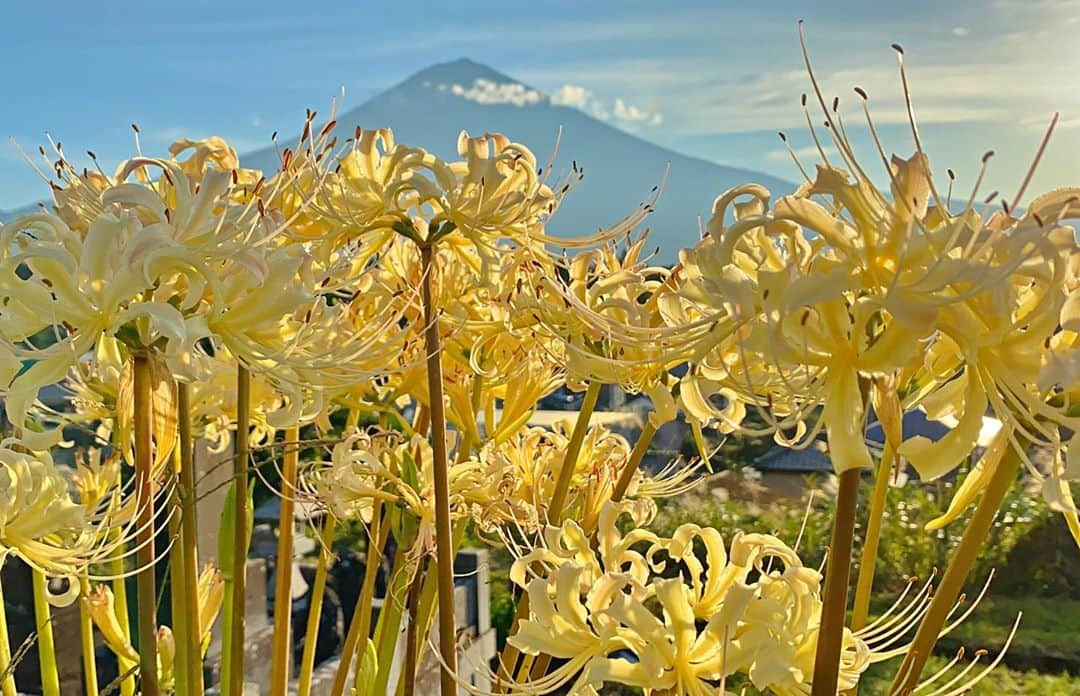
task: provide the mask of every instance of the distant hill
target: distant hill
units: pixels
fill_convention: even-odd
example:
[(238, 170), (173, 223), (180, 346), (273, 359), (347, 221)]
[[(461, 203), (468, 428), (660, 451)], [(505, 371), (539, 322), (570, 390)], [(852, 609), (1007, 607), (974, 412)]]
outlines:
[[(530, 147), (541, 164), (546, 165), (562, 126), (556, 173), (568, 170), (573, 159), (583, 168), (585, 177), (569, 195), (549, 226), (550, 232), (563, 236), (587, 234), (618, 221), (649, 196), (670, 164), (664, 191), (646, 225), (652, 229), (650, 245), (661, 246), (660, 262), (673, 262), (680, 247), (692, 245), (698, 238), (698, 219), (707, 220), (713, 199), (731, 186), (756, 181), (776, 192), (793, 191), (794, 185), (763, 173), (720, 165), (665, 149), (571, 107), (553, 104), (548, 96), (489, 67), (467, 59), (433, 65), (337, 117), (340, 132), (350, 134), (356, 125), (366, 128), (392, 127), (397, 142), (423, 147), (443, 157), (455, 157), (458, 132), (463, 129), (475, 134), (496, 130)], [(278, 154), (274, 146), (241, 155), (242, 166), (272, 171), (278, 167)], [(35, 209), (35, 205), (0, 213), (0, 220)]]
[(35, 212), (40, 208), (41, 203), (33, 203), (22, 207), (10, 210), (0, 210), (0, 222), (5, 222), (15, 217)]

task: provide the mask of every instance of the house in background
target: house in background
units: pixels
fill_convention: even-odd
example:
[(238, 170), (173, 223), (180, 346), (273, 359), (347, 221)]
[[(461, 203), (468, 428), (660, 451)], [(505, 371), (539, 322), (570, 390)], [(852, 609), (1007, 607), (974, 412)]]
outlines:
[[(803, 449), (793, 449), (777, 445), (753, 461), (752, 465), (761, 475), (760, 483), (777, 497), (801, 497), (808, 488), (808, 480), (812, 478), (823, 478), (833, 473), (832, 466), (826, 451), (825, 437), (822, 433), (819, 438)], [(951, 424), (929, 419), (920, 409), (904, 414), (902, 430), (904, 440), (921, 435), (935, 442), (951, 431)], [(866, 442), (875, 458), (880, 458), (884, 443), (884, 434), (881, 425), (872, 417), (866, 435)], [(979, 445), (984, 448), (1001, 426), (1000, 421), (988, 416), (984, 418), (983, 428), (979, 438)], [(909, 468), (907, 473), (917, 479), (916, 473)]]
[(759, 483), (770, 493), (769, 497), (802, 497), (808, 488), (811, 479), (822, 479), (832, 474), (832, 464), (824, 451), (824, 441), (819, 439), (804, 449), (793, 449), (777, 445), (753, 461), (752, 466), (760, 475)]

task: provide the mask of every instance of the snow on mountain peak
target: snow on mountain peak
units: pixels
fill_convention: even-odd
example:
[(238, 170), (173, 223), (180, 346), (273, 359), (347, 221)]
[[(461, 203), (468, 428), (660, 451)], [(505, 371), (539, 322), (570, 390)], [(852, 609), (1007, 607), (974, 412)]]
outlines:
[[(400, 86), (404, 88), (410, 88), (420, 87), (425, 89), (436, 88), (440, 85), (449, 85), (457, 84), (467, 87), (478, 81), (484, 81), (496, 84), (521, 84), (516, 80), (490, 67), (467, 58), (461, 58), (456, 60), (434, 64), (417, 72), (402, 82)], [(532, 88), (525, 86), (528, 90)]]
[(466, 58), (433, 65), (415, 74), (404, 82), (399, 88), (407, 90), (434, 90), (451, 94), (483, 105), (504, 104), (522, 107), (549, 102), (548, 96), (536, 89), (513, 79), (489, 67)]

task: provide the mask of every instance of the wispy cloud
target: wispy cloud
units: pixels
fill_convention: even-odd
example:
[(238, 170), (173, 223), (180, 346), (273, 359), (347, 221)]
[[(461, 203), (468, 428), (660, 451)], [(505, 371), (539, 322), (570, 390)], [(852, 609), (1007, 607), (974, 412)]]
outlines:
[(657, 126), (663, 122), (663, 114), (657, 111), (648, 110), (619, 97), (609, 100), (600, 99), (589, 89), (581, 85), (563, 84), (548, 96), (537, 90), (517, 82), (498, 83), (484, 78), (477, 78), (470, 85), (454, 84), (430, 85), (441, 91), (447, 91), (464, 99), (486, 105), (509, 104), (520, 108), (547, 102), (555, 106), (564, 106), (576, 109), (629, 130), (642, 126)]
[(592, 102), (592, 92), (580, 85), (563, 84), (551, 96), (551, 103), (557, 105), (568, 106), (582, 110), (587, 110)]
[(634, 122), (643, 122), (653, 125), (661, 125), (663, 118), (661, 113), (651, 113), (643, 110), (631, 104), (628, 104), (620, 98), (616, 98), (614, 105), (614, 115), (616, 119)]
[[(1006, 125), (1031, 118), (1043, 125), (1051, 110), (1061, 110), (1066, 120), (1080, 113), (1079, 63), (1064, 59), (1059, 47), (1073, 43), (1080, 0), (1037, 0), (1033, 11), (1026, 0), (999, 0), (995, 6), (957, 4), (939, 30), (927, 32), (924, 17), (895, 10), (849, 14), (842, 18), (824, 11), (807, 23), (810, 51), (826, 100), (839, 96), (847, 118), (862, 121), (861, 107), (852, 90), (857, 85), (871, 94), (869, 104), (874, 120), (881, 125), (906, 123), (907, 114), (895, 56), (888, 44), (899, 40), (904, 46), (916, 118), (924, 125), (970, 122), (997, 122)], [(664, 54), (634, 52), (575, 57), (514, 72), (520, 77), (540, 86), (559, 84), (572, 74), (576, 84), (587, 84), (663, 113), (665, 124), (681, 135), (736, 133), (772, 128), (791, 129), (806, 127), (799, 96), (812, 90), (794, 36), (779, 41), (775, 24), (766, 30), (755, 21), (714, 24), (703, 14), (687, 32), (694, 33), (704, 24), (717, 34), (713, 62), (703, 61), (700, 51), (670, 51)]]
[(490, 80), (478, 78), (471, 85), (465, 86), (456, 83), (449, 86), (449, 90), (454, 94), (468, 100), (483, 104), (510, 104), (520, 107), (541, 102), (544, 97), (538, 90), (531, 89), (520, 83), (496, 83)]
[(590, 90), (580, 85), (564, 84), (552, 93), (550, 100), (553, 105), (576, 108), (602, 120), (613, 122), (625, 128), (632, 129), (639, 125), (657, 126), (663, 123), (663, 113), (647, 110), (618, 97), (609, 102), (599, 98)]
[[(695, 59), (671, 58), (644, 65), (635, 60), (610, 62), (606, 65), (574, 65), (565, 67), (563, 74), (588, 75), (591, 81), (613, 90), (648, 95), (651, 103), (663, 106), (640, 111), (662, 112), (664, 121), (683, 134), (744, 132), (768, 128), (785, 129), (805, 127), (805, 118), (799, 104), (801, 93), (813, 95), (809, 78), (804, 70), (784, 68), (764, 69), (755, 73), (731, 72), (717, 76), (701, 74)], [(1030, 118), (1045, 120), (1050, 104), (1066, 113), (1080, 113), (1080, 91), (1063, 89), (1062, 81), (1032, 79), (1045, 71), (1035, 63), (1015, 57), (1007, 61), (958, 60), (956, 56), (936, 55), (909, 50), (907, 63), (915, 115), (923, 124), (987, 121), (1014, 121)], [(882, 124), (906, 123), (908, 116), (894, 54), (887, 48), (871, 53), (855, 53), (841, 62), (849, 67), (829, 70), (842, 61), (831, 57), (827, 65), (818, 66), (817, 74), (824, 97), (829, 103), (837, 95), (848, 118), (862, 120), (861, 107), (853, 89), (858, 86), (871, 96), (868, 104), (875, 122)], [(588, 95), (579, 88), (568, 86), (559, 89), (567, 101), (588, 103)], [(634, 84), (623, 83), (630, 74)]]
[[(798, 159), (804, 161), (818, 161), (820, 157), (820, 152), (816, 146), (805, 146), (807, 147), (794, 148), (792, 150)], [(789, 161), (791, 156), (791, 151), (785, 148), (779, 148), (766, 153), (767, 158), (773, 160), (778, 160)], [(827, 157), (837, 157), (839, 154), (835, 147), (831, 146), (824, 146), (823, 151)]]

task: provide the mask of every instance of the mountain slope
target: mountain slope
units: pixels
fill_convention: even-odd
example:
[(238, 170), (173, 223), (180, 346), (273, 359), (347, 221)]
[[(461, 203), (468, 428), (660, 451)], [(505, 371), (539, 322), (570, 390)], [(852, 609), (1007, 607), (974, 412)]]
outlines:
[[(728, 188), (748, 181), (762, 184), (778, 195), (792, 191), (795, 185), (761, 173), (723, 166), (670, 151), (614, 127), (571, 107), (553, 105), (547, 97), (486, 66), (464, 59), (429, 67), (357, 107), (336, 116), (341, 132), (350, 134), (356, 125), (368, 128), (391, 126), (397, 142), (420, 146), (444, 157), (456, 156), (457, 135), (462, 128), (474, 134), (497, 130), (530, 147), (540, 163), (546, 165), (562, 126), (555, 174), (568, 170), (573, 159), (584, 169), (584, 178), (568, 196), (548, 227), (552, 233), (565, 236), (586, 234), (612, 224), (634, 210), (663, 178), (666, 166), (670, 163), (665, 189), (646, 225), (651, 228), (650, 243), (661, 247), (660, 261), (673, 262), (679, 248), (691, 245), (698, 239), (698, 218), (707, 221), (713, 199)], [(242, 165), (272, 171), (278, 162), (274, 147), (241, 156)]]

